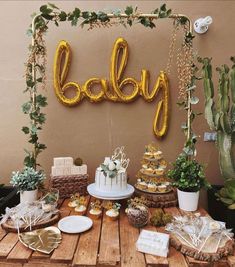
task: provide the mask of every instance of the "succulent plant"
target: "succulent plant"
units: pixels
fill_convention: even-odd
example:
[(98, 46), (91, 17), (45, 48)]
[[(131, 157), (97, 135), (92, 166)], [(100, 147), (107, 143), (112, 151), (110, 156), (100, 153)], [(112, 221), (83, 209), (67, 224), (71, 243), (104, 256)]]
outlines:
[(211, 130), (217, 132), (217, 138), (216, 143), (219, 153), (219, 162), (221, 174), (225, 181), (224, 187), (216, 194), (219, 199), (230, 208), (235, 209), (235, 161), (233, 153), (233, 148), (235, 133), (235, 57), (230, 57), (233, 64), (231, 68), (224, 64), (220, 68), (216, 68), (219, 74), (218, 98), (217, 103), (215, 103), (214, 96), (214, 85), (212, 79), (212, 70), (211, 59), (207, 58), (201, 59), (200, 57), (199, 60), (203, 65), (202, 69), (203, 73), (203, 80), (205, 99), (205, 117)]
[(24, 167), (24, 169), (22, 171), (12, 172), (11, 180), (10, 182), (13, 186), (18, 188), (19, 191), (29, 191), (37, 189), (41, 187), (42, 187), (44, 179), (45, 179), (45, 174), (41, 171), (37, 171), (33, 169), (35, 168), (29, 167)]
[(77, 157), (74, 161), (74, 164), (77, 166), (82, 166), (83, 162), (83, 160), (82, 159), (78, 157), (78, 159)]

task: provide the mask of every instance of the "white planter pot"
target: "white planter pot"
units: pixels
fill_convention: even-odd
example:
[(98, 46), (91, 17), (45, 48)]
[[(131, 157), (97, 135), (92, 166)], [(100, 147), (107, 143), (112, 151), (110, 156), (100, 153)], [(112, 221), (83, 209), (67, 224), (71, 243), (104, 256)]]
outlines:
[(198, 207), (199, 194), (199, 190), (198, 192), (185, 192), (178, 189), (177, 190), (178, 200), (179, 204), (179, 208), (186, 211), (196, 211)]
[(38, 190), (39, 189), (35, 189), (37, 190), (25, 191), (20, 192), (20, 203), (26, 203), (26, 202), (30, 203), (36, 200), (37, 200)]

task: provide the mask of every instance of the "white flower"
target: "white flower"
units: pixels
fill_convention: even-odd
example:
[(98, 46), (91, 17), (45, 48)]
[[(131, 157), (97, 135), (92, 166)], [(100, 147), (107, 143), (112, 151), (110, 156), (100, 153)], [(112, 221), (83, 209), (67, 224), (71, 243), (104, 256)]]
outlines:
[(114, 161), (116, 165), (116, 169), (119, 170), (121, 169), (121, 164), (120, 160), (116, 160)]
[(113, 161), (110, 161), (108, 167), (110, 171), (111, 171), (115, 170), (116, 166)]
[(106, 165), (109, 165), (110, 161), (110, 157), (105, 157), (104, 163), (102, 164)]

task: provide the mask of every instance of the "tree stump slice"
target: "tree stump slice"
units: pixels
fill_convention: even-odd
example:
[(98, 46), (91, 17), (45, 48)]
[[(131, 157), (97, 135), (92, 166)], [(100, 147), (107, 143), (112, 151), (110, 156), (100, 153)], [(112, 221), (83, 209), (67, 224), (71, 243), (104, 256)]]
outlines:
[(173, 207), (177, 206), (178, 203), (176, 191), (174, 190), (170, 191), (172, 192), (162, 194), (156, 193), (150, 193), (142, 191), (136, 188), (135, 189), (135, 196), (139, 197), (143, 197), (148, 201), (147, 206), (150, 208), (164, 208)]
[(215, 242), (211, 242), (212, 244), (206, 244), (202, 250), (202, 251), (198, 252), (198, 250), (194, 248), (189, 246), (185, 241), (176, 235), (171, 233), (170, 238), (170, 244), (179, 251), (183, 254), (190, 257), (200, 261), (215, 262), (226, 256), (233, 254), (233, 252), (234, 240), (229, 240), (225, 239), (224, 241), (222, 240), (218, 249), (216, 253), (209, 250), (212, 249), (212, 248)]
[[(60, 217), (60, 213), (59, 212), (53, 216), (48, 220), (44, 222), (33, 225), (32, 226), (30, 230), (29, 227), (25, 228), (25, 226), (21, 226), (19, 229), (20, 232), (26, 232), (32, 230), (34, 230), (46, 227), (53, 225), (59, 221)], [(12, 220), (8, 219), (6, 222), (1, 225), (3, 229), (7, 231), (8, 232), (12, 232), (17, 233), (18, 230), (13, 223)]]

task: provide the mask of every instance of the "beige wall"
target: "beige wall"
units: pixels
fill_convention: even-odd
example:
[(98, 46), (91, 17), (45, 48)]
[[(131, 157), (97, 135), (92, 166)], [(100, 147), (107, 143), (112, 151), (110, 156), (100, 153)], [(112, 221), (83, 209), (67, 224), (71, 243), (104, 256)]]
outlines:
[[(83, 83), (90, 77), (108, 77), (110, 57), (113, 44), (117, 37), (124, 37), (129, 44), (130, 54), (126, 75), (139, 79), (141, 68), (149, 69), (153, 81), (157, 76), (159, 71), (165, 68), (168, 56), (168, 47), (172, 29), (171, 20), (162, 20), (157, 23), (157, 28), (153, 30), (146, 29), (139, 24), (127, 29), (120, 26), (109, 29), (99, 29), (91, 31), (72, 27), (66, 22), (58, 28), (51, 26), (46, 38), (48, 50), (47, 79), (47, 89), (44, 93), (48, 96), (49, 105), (46, 109), (47, 117), (47, 122), (40, 136), (49, 148), (40, 156), (40, 162), (49, 177), (53, 157), (60, 156), (81, 156), (88, 165), (90, 176), (93, 180), (95, 168), (103, 161), (104, 156), (109, 155), (116, 146), (125, 145), (127, 154), (132, 160), (128, 171), (132, 182), (136, 181), (134, 176), (140, 167), (140, 162), (145, 145), (152, 141), (156, 141), (163, 152), (165, 157), (169, 161), (173, 161), (181, 150), (184, 141), (184, 137), (180, 130), (180, 124), (184, 119), (185, 113), (177, 109), (176, 104), (178, 94), (176, 72), (176, 66), (173, 65), (170, 81), (171, 85), (171, 116), (168, 135), (162, 140), (157, 140), (152, 133), (152, 123), (155, 110), (155, 103), (146, 103), (141, 99), (129, 104), (120, 104), (105, 102), (97, 104), (92, 104), (85, 100), (79, 105), (73, 108), (65, 107), (58, 102), (53, 91), (52, 76), (54, 52), (59, 41), (63, 39), (68, 41), (72, 48), (73, 56), (69, 79)], [(38, 10), (45, 1), (0, 1), (0, 19), (1, 31), (0, 54), (0, 88), (1, 92), (0, 105), (1, 112), (0, 117), (1, 124), (0, 131), (0, 172), (1, 182), (8, 183), (11, 172), (22, 167), (22, 163), (24, 156), (23, 148), (27, 146), (25, 135), (19, 130), (27, 121), (27, 117), (22, 114), (20, 106), (28, 96), (22, 93), (24, 86), (24, 62), (26, 61), (27, 49), (30, 40), (25, 33), (27, 28), (31, 21), (30, 14)], [(206, 35), (196, 35), (194, 46), (200, 55), (212, 57), (215, 64), (221, 64), (229, 61), (229, 57), (234, 54), (235, 41), (234, 37), (235, 19), (234, 15), (235, 1), (165, 1), (168, 7), (173, 9), (174, 13), (183, 13), (189, 16), (193, 21), (202, 16), (211, 15), (213, 19), (213, 24)], [(142, 12), (150, 12), (160, 5), (163, 1), (54, 1), (56, 5), (67, 11), (71, 10), (77, 6), (84, 10), (109, 10), (117, 7), (122, 8), (128, 5), (137, 5)], [(217, 152), (213, 143), (205, 143), (202, 139), (204, 131), (209, 130), (203, 116), (195, 121), (195, 130), (201, 137), (198, 143), (198, 159), (207, 166), (206, 172), (209, 180), (216, 183), (221, 181), (218, 165)], [(197, 108), (203, 111), (203, 98), (201, 84), (197, 88), (201, 103)], [(182, 37), (179, 33), (178, 40)]]

